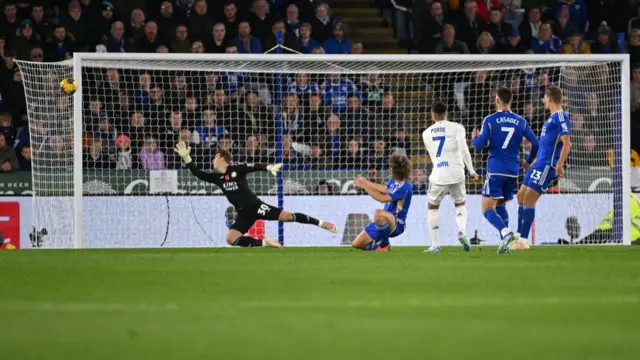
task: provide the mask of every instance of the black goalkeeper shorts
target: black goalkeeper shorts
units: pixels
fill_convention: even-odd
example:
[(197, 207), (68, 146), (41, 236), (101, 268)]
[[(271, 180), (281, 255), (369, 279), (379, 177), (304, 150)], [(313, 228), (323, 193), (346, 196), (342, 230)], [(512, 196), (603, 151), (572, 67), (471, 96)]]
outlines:
[(246, 234), (251, 228), (257, 220), (261, 220), (274, 221), (278, 220), (282, 209), (264, 203), (260, 203), (254, 206), (248, 206), (238, 211), (238, 214), (236, 219), (230, 228), (238, 231), (243, 234)]

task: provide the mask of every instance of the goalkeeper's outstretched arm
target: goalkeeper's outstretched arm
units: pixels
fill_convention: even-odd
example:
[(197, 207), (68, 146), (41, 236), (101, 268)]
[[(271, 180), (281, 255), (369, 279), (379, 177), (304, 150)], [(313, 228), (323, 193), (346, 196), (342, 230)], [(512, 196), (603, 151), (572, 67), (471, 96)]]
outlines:
[(283, 164), (242, 164), (235, 167), (236, 171), (244, 174), (248, 174), (253, 172), (262, 171), (267, 171), (271, 172), (275, 176), (280, 170)]

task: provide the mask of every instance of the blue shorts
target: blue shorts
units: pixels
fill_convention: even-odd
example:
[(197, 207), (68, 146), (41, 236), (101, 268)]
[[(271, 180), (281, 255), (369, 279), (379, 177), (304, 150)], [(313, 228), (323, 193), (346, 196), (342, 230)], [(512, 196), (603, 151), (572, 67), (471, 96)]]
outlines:
[(534, 167), (530, 168), (525, 174), (523, 184), (540, 194), (545, 193), (548, 189), (549, 183), (557, 177), (556, 170), (549, 165), (539, 164), (534, 164)]
[(482, 189), (482, 196), (494, 199), (503, 199), (506, 201), (512, 200), (517, 187), (517, 177), (512, 177), (497, 175), (487, 175), (485, 182)]
[[(381, 231), (377, 227), (375, 223), (372, 222), (364, 229), (367, 234), (376, 242), (382, 240)], [(400, 235), (404, 232), (406, 225), (404, 220), (397, 218), (395, 219), (396, 227), (389, 235), (390, 238), (396, 237)]]

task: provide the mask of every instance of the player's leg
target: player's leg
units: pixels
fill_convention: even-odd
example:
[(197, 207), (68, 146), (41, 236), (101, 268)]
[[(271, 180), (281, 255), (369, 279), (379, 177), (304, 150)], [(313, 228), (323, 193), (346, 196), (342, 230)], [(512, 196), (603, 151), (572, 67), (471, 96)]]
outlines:
[(368, 250), (366, 249), (374, 243), (374, 242), (373, 238), (364, 230), (353, 240), (352, 245), (352, 247), (363, 250)]
[(454, 201), (455, 209), (455, 218), (458, 228), (458, 232), (457, 236), (458, 240), (463, 247), (464, 251), (470, 251), (471, 246), (466, 236), (467, 218), (468, 220), (466, 201), (466, 187), (464, 182), (451, 185), (450, 186), (449, 192)]
[(366, 250), (388, 251), (390, 247), (389, 239), (391, 232), (395, 230), (396, 226), (395, 219), (392, 214), (386, 211), (378, 209), (374, 213), (373, 220), (355, 239), (352, 244), (353, 247)]
[(439, 205), (446, 194), (448, 190), (448, 186), (444, 186), (436, 184), (430, 183), (428, 190), (428, 225), (430, 230), (431, 246), (424, 252), (439, 252), (441, 251), (439, 239), (440, 219), (439, 214)]
[(295, 222), (303, 224), (309, 224), (317, 226), (334, 233), (338, 232), (336, 225), (332, 223), (327, 221), (319, 220), (308, 215), (301, 213), (292, 213), (285, 210), (282, 210), (279, 215), (278, 220), (284, 222)]
[(245, 235), (258, 219), (269, 220), (273, 220), (277, 219), (280, 212), (280, 209), (272, 207), (266, 204), (262, 204), (255, 207), (250, 207), (239, 211), (237, 218), (231, 226), (227, 236), (227, 241), (231, 246), (250, 247), (260, 246), (271, 247), (276, 247), (280, 248), (283, 246), (279, 242), (268, 237), (266, 237), (262, 240)]
[(523, 242), (528, 243), (529, 233), (535, 218), (535, 207), (538, 200), (542, 194), (546, 192), (549, 182), (556, 177), (555, 170), (548, 165), (544, 166), (532, 167), (525, 176), (525, 181), (521, 190), (523, 191), (522, 198), (522, 218), (520, 226), (520, 240)]
[[(485, 219), (500, 233), (501, 240), (506, 236), (511, 233), (508, 228), (503, 219), (504, 218), (498, 211), (498, 204), (501, 204), (500, 209), (506, 213), (505, 200), (505, 183), (510, 182), (511, 178), (493, 175), (495, 176), (488, 176), (482, 188), (482, 212)], [(506, 216), (508, 222), (508, 214)]]
[(499, 199), (496, 204), (496, 211), (497, 213), (501, 218), (503, 222), (508, 229), (509, 226), (509, 217), (508, 212), (506, 208), (507, 202), (507, 200), (503, 199)]

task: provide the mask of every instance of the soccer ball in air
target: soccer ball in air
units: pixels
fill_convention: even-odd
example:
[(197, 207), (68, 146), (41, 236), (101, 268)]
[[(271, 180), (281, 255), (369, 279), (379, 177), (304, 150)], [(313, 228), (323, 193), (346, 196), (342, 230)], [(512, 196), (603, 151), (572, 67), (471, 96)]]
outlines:
[(77, 89), (77, 82), (71, 78), (65, 78), (60, 82), (60, 86), (64, 93), (68, 95), (72, 95)]

